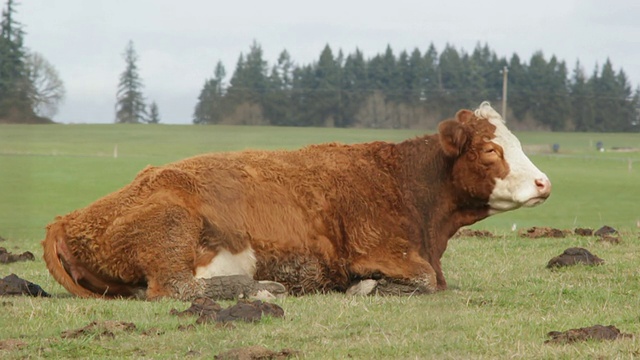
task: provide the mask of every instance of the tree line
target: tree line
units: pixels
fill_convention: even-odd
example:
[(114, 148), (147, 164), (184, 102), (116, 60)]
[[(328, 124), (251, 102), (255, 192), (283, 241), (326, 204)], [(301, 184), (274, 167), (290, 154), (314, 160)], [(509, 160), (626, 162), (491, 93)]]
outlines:
[(438, 121), (451, 116), (460, 108), (474, 108), (480, 101), (489, 100), (500, 110), (503, 88), (503, 70), (508, 70), (507, 119), (515, 128), (579, 131), (639, 131), (640, 90), (633, 90), (624, 71), (615, 69), (608, 58), (601, 67), (597, 65), (589, 75), (578, 61), (569, 73), (565, 62), (553, 56), (547, 60), (542, 52), (535, 52), (527, 62), (514, 53), (510, 58), (500, 57), (486, 45), (477, 45), (470, 54), (447, 44), (440, 53), (432, 43), (424, 52), (417, 48), (410, 52), (403, 50), (396, 54), (389, 45), (384, 52), (367, 59), (359, 49), (346, 55), (340, 49), (336, 54), (329, 44), (322, 50), (318, 59), (310, 64), (296, 64), (286, 50), (281, 51), (276, 63), (270, 66), (264, 58), (262, 47), (254, 41), (246, 54), (241, 53), (228, 83), (224, 65), (218, 60), (212, 77), (205, 80), (193, 113), (193, 124), (250, 124), (269, 125), (404, 128), (422, 127), (433, 128)]
[[(434, 128), (440, 120), (452, 116), (459, 108), (474, 108), (480, 101), (489, 100), (500, 110), (503, 88), (503, 72), (507, 69), (507, 118), (513, 128), (561, 131), (640, 132), (640, 88), (633, 90), (625, 71), (615, 69), (609, 59), (588, 73), (578, 61), (570, 72), (565, 62), (552, 55), (548, 60), (542, 52), (535, 52), (527, 62), (514, 53), (510, 58), (500, 57), (486, 45), (477, 45), (471, 53), (448, 44), (439, 52), (432, 43), (427, 49), (395, 52), (389, 44), (383, 52), (367, 59), (358, 48), (347, 56), (340, 49), (336, 53), (327, 43), (318, 59), (310, 64), (296, 64), (287, 50), (282, 50), (275, 63), (271, 65), (265, 60), (261, 46), (254, 41), (246, 54), (241, 53), (228, 82), (225, 66), (218, 60), (211, 78), (205, 79), (194, 109), (193, 124), (218, 124), (406, 128)], [(64, 85), (55, 68), (41, 55), (24, 46), (24, 26), (16, 20), (17, 0), (7, 0), (0, 22), (0, 122), (37, 123), (50, 122), (65, 96)], [(115, 123), (157, 123), (161, 121), (156, 102), (147, 105), (137, 63), (138, 57), (130, 40), (123, 55), (126, 66), (120, 76), (116, 94)]]

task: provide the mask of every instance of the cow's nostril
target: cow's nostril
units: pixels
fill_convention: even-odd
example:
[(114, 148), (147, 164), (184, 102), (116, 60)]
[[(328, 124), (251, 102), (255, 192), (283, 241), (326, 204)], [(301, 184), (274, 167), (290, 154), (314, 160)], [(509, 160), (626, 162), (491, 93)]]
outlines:
[(541, 195), (549, 195), (551, 190), (551, 184), (548, 178), (537, 178), (539, 179), (535, 179), (535, 185), (537, 186), (538, 190)]

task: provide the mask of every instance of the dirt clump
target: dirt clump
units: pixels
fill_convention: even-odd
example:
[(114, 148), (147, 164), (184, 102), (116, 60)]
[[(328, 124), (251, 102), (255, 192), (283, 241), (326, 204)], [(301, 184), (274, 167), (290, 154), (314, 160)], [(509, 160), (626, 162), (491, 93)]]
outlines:
[(283, 349), (278, 352), (273, 351), (259, 345), (251, 346), (233, 349), (219, 354), (214, 357), (215, 359), (220, 360), (276, 360), (286, 359), (290, 357), (299, 355), (298, 351), (290, 349)]
[(595, 236), (599, 236), (612, 235), (618, 234), (618, 231), (615, 229), (607, 225), (606, 225), (595, 231), (593, 235)]
[(545, 341), (545, 343), (566, 344), (579, 341), (596, 340), (613, 340), (625, 338), (633, 338), (633, 334), (627, 334), (621, 333), (619, 329), (612, 325), (606, 326), (598, 325), (588, 327), (568, 330), (564, 332), (552, 331), (546, 335), (552, 338)]
[(565, 231), (559, 229), (546, 227), (530, 227), (532, 228), (522, 230), (519, 232), (520, 236), (533, 239), (542, 238), (565, 238)]
[(0, 263), (6, 264), (21, 261), (34, 261), (35, 257), (32, 252), (27, 251), (21, 254), (15, 254), (8, 252), (6, 248), (0, 246)]
[(594, 231), (593, 229), (587, 228), (578, 228), (574, 229), (574, 234), (580, 236), (592, 236)]
[(27, 346), (27, 343), (21, 340), (17, 339), (3, 339), (5, 340), (0, 340), (0, 350), (4, 350), (11, 351), (23, 348), (23, 347)]
[(117, 334), (134, 332), (136, 329), (136, 325), (128, 322), (116, 321), (106, 320), (108, 321), (94, 321), (82, 328), (73, 330), (69, 330), (62, 332), (62, 338), (69, 339), (73, 339), (88, 336), (92, 336), (98, 338), (115, 338)]
[(213, 323), (226, 323), (239, 320), (247, 322), (256, 322), (260, 320), (263, 315), (269, 315), (275, 317), (284, 317), (284, 310), (278, 305), (258, 300), (252, 301), (244, 300), (240, 300), (234, 305), (224, 309), (216, 302), (208, 298), (198, 298), (192, 302), (191, 306), (187, 310), (181, 311), (174, 309), (170, 310), (170, 314), (180, 316), (185, 316), (189, 315), (198, 316), (196, 324)]
[(179, 311), (176, 309), (172, 309), (170, 312), (171, 315), (175, 315), (180, 317), (187, 316), (201, 316), (210, 314), (214, 314), (222, 310), (222, 307), (216, 302), (209, 298), (202, 297), (194, 300), (189, 308), (183, 311)]
[(0, 295), (27, 295), (37, 297), (50, 297), (50, 295), (43, 290), (39, 285), (35, 284), (21, 278), (14, 274), (11, 274), (1, 279), (0, 280)]
[(599, 265), (605, 262), (604, 260), (593, 254), (586, 249), (578, 247), (573, 247), (565, 250), (562, 254), (551, 259), (547, 264), (547, 268), (552, 268), (575, 265), (577, 264), (592, 265)]
[(604, 236), (599, 237), (597, 241), (597, 242), (601, 242), (613, 244), (619, 244), (620, 242), (620, 238), (616, 236), (606, 235), (602, 235)]
[(463, 228), (458, 230), (454, 236), (454, 237), (458, 238), (459, 237), (468, 237), (487, 238), (491, 239), (496, 237), (492, 232), (485, 230), (477, 230), (465, 228)]

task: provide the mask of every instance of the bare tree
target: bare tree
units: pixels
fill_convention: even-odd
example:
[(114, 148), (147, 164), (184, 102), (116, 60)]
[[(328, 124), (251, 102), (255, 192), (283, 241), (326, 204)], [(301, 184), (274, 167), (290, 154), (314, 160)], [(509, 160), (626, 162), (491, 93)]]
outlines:
[(26, 64), (28, 78), (31, 85), (29, 88), (29, 97), (35, 113), (40, 116), (51, 118), (57, 114), (59, 105), (63, 102), (65, 95), (65, 89), (64, 84), (54, 66), (50, 63), (40, 54), (36, 52), (32, 52), (27, 55)]

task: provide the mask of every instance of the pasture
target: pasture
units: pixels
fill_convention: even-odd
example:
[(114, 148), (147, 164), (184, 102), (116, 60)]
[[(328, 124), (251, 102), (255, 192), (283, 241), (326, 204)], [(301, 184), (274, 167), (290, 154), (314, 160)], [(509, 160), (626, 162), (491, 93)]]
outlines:
[[(640, 356), (640, 273), (637, 264), (640, 259), (640, 152), (614, 152), (610, 148), (640, 148), (640, 134), (517, 133), (534, 163), (549, 176), (554, 186), (551, 198), (541, 207), (497, 215), (473, 226), (499, 235), (496, 239), (466, 238), (452, 239), (443, 258), (443, 268), (451, 289), (434, 295), (418, 297), (347, 297), (339, 293), (276, 300), (285, 311), (285, 319), (264, 319), (256, 324), (238, 324), (232, 329), (222, 329), (212, 325), (196, 325), (194, 329), (180, 330), (179, 325), (194, 324), (194, 319), (169, 316), (170, 309), (185, 310), (189, 304), (166, 300), (156, 302), (87, 300), (72, 298), (50, 277), (41, 258), (40, 244), (46, 224), (56, 216), (77, 209), (128, 183), (145, 165), (159, 165), (203, 152), (251, 149), (297, 148), (306, 144), (331, 141), (350, 143), (377, 140), (399, 141), (420, 133), (414, 130), (393, 130), (151, 125), (54, 125), (31, 126), (5, 125), (0, 126), (0, 236), (6, 239), (0, 245), (15, 253), (30, 251), (36, 255), (36, 261), (0, 265), (0, 278), (12, 273), (42, 286), (53, 298), (2, 298), (0, 340), (19, 339), (24, 345), (0, 352), (1, 358), (54, 357), (210, 358), (232, 348), (258, 344), (276, 351), (288, 347), (299, 351), (302, 358), (586, 358), (631, 358)], [(589, 342), (566, 345), (544, 344), (547, 332), (596, 325), (613, 325), (636, 338), (606, 342)], [(615, 245), (598, 242), (592, 237), (569, 236), (563, 239), (526, 239), (514, 231), (538, 225), (570, 230), (576, 227), (598, 228), (607, 224), (621, 231), (621, 244)], [(111, 338), (87, 336), (76, 339), (61, 339), (62, 331), (83, 327), (92, 321), (117, 320), (136, 323), (137, 330)], [(549, 259), (571, 246), (583, 246), (607, 261), (599, 267), (580, 266), (553, 271), (544, 268)], [(594, 145), (600, 140), (608, 151), (597, 152)], [(561, 145), (558, 154), (549, 151), (553, 143)]]

